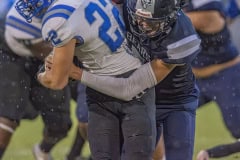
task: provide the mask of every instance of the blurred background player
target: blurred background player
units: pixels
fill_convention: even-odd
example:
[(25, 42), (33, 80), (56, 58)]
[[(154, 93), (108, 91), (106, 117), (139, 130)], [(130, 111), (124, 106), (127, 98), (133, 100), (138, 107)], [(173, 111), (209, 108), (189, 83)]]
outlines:
[(86, 99), (86, 93), (85, 95), (86, 86), (82, 85), (80, 82), (76, 81), (74, 81), (69, 85), (71, 88), (71, 96), (76, 102), (77, 103), (76, 114), (78, 121), (78, 125), (76, 128), (76, 134), (69, 152), (66, 157), (65, 160), (91, 160), (91, 156), (88, 157), (88, 158), (81, 156), (81, 154), (85, 145), (87, 141), (88, 115), (88, 109)]
[[(194, 73), (198, 79), (197, 82), (200, 89), (200, 99), (199, 106), (200, 106), (214, 100), (217, 103), (222, 114), (223, 119), (226, 126), (234, 138), (239, 139), (240, 137), (240, 102), (239, 98), (240, 94), (240, 77), (239, 73), (240, 69), (240, 61), (239, 54), (231, 39), (230, 33), (227, 26), (224, 7), (221, 1), (215, 0), (202, 1), (196, 0), (191, 0), (190, 3), (186, 9), (187, 15), (189, 16), (199, 35), (202, 40), (202, 51), (196, 58), (192, 64)], [(235, 143), (219, 146), (201, 151), (197, 156), (197, 160), (207, 160), (210, 158), (214, 158), (226, 156), (236, 152), (240, 152), (240, 141)]]
[[(0, 48), (1, 50), (2, 49), (4, 40), (5, 21), (6, 16), (9, 9), (10, 9), (14, 2), (14, 0), (10, 1), (12, 0), (0, 0), (0, 5), (1, 3), (0, 8)], [(6, 145), (5, 146), (4, 142), (1, 142), (2, 141), (3, 141), (0, 136), (0, 159), (1, 159), (5, 151)], [(3, 130), (4, 124), (3, 126), (0, 120), (0, 135), (2, 134), (1, 132), (4, 132), (4, 128)], [(2, 51), (0, 50), (0, 54), (2, 57), (1, 53)], [(1, 68), (1, 62), (0, 64), (0, 70)], [(2, 92), (3, 92), (2, 88), (1, 91)], [(12, 131), (11, 127), (10, 130), (11, 131)], [(2, 78), (2, 73), (1, 76)]]
[[(54, 91), (41, 86), (36, 79), (36, 74), (42, 61), (38, 59), (42, 59), (51, 52), (52, 48), (48, 43), (43, 42), (41, 36), (40, 25), (41, 18), (34, 17), (33, 23), (29, 24), (16, 12), (15, 7), (12, 7), (7, 16), (6, 21), (5, 40), (1, 46), (0, 57), (0, 75), (1, 80), (0, 85), (0, 144), (0, 158), (2, 157), (4, 152), (7, 147), (16, 128), (20, 125), (21, 119), (34, 119), (38, 114), (41, 114), (44, 124), (43, 138), (39, 143), (34, 146), (33, 151), (36, 160), (51, 160), (50, 152), (57, 142), (63, 139), (67, 134), (71, 126), (69, 107), (70, 96), (68, 87), (59, 91)], [(11, 1), (5, 1), (5, 3), (1, 1), (1, 6), (6, 3)]]

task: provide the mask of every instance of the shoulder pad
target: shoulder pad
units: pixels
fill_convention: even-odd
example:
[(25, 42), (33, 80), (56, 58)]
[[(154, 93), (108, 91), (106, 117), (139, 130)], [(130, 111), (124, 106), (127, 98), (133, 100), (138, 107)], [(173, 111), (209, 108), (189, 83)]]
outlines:
[(55, 5), (49, 9), (46, 13), (43, 18), (42, 25), (42, 33), (44, 40), (49, 41), (51, 41), (54, 46), (58, 46), (58, 45), (62, 44), (63, 40), (66, 39), (66, 38), (71, 31), (70, 29), (66, 27), (66, 25), (67, 21), (72, 14), (75, 10), (75, 8), (71, 6), (59, 4), (60, 5)]
[(174, 63), (176, 64), (181, 63), (187, 63), (193, 59), (200, 50), (200, 45), (201, 41), (192, 25), (192, 24), (190, 20), (184, 13), (180, 12), (178, 16), (178, 18), (172, 30), (164, 40), (163, 41), (161, 45), (166, 46), (167, 58), (163, 60), (169, 63)]

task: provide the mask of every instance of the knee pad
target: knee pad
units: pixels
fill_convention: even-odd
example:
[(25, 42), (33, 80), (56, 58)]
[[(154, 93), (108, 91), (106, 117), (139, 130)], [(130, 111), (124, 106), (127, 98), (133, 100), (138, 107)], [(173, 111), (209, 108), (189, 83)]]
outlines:
[(1, 129), (6, 131), (12, 134), (14, 133), (15, 129), (5, 124), (0, 122), (0, 127)]
[(14, 121), (7, 118), (1, 117), (0, 118), (0, 127), (1, 129), (6, 131), (12, 134), (13, 134), (15, 130), (19, 123), (19, 122)]
[(232, 129), (231, 132), (232, 136), (237, 139), (240, 139), (240, 129), (234, 129), (236, 130)]

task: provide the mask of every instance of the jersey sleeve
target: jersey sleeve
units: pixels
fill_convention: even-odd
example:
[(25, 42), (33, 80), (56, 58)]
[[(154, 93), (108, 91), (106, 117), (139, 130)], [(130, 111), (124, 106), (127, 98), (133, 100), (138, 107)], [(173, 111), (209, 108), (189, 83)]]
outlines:
[(160, 52), (155, 58), (159, 58), (163, 60), (164, 62), (172, 64), (176, 64), (191, 63), (192, 61), (200, 51), (201, 49), (200, 45), (201, 41), (194, 28), (190, 20), (184, 13), (180, 12), (178, 16), (178, 18), (174, 26), (169, 34), (164, 40), (162, 43), (162, 47), (163, 47), (162, 51), (163, 53)]
[(68, 25), (72, 22), (69, 21), (70, 17), (74, 11), (75, 9), (76, 8), (66, 5), (56, 5), (54, 6), (48, 10), (43, 19), (42, 24), (42, 35), (44, 40), (49, 41), (51, 42), (54, 47), (60, 47), (62, 46), (71, 40), (75, 36), (74, 31), (71, 27), (73, 25)]
[(19, 15), (14, 6), (12, 6), (7, 15), (5, 25), (5, 40), (12, 51), (13, 51), (17, 54), (23, 56), (33, 56), (31, 52), (28, 47), (40, 42), (43, 41), (41, 33), (41, 20), (34, 17), (33, 18), (32, 23), (28, 23), (23, 17)]

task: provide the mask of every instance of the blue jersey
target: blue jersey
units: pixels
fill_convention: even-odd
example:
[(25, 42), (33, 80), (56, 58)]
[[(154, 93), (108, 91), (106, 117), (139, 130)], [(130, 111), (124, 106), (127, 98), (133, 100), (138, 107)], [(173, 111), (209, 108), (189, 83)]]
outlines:
[[(193, 64), (194, 67), (204, 67), (213, 64), (217, 64), (225, 62), (234, 59), (237, 55), (238, 57), (238, 52), (236, 48), (233, 44), (231, 40), (230, 33), (226, 25), (220, 32), (212, 34), (208, 34), (197, 31), (199, 35), (202, 40), (201, 47), (202, 45), (202, 50), (201, 52), (194, 61)], [(194, 11), (209, 10), (213, 10), (217, 11), (223, 15), (223, 19), (225, 17), (224, 12), (225, 11), (223, 5), (221, 1), (213, 0), (206, 1), (205, 3), (198, 4), (200, 0), (192, 0), (189, 6), (188, 12)]]
[[(198, 90), (196, 86), (195, 79), (191, 69), (191, 63), (192, 61), (200, 51), (200, 40), (192, 26), (190, 19), (181, 11), (179, 11), (177, 19), (171, 31), (164, 38), (160, 37), (159, 38), (147, 39), (145, 42), (130, 31), (128, 28), (127, 37), (129, 47), (132, 51), (134, 56), (140, 57), (143, 63), (145, 63), (154, 59), (160, 59), (167, 63), (176, 64), (184, 64), (183, 66), (179, 66), (174, 69), (167, 77), (156, 86), (156, 105), (170, 105), (182, 107), (180, 104), (188, 103), (194, 101), (198, 98)], [(127, 20), (126, 15), (125, 16), (125, 20)]]

